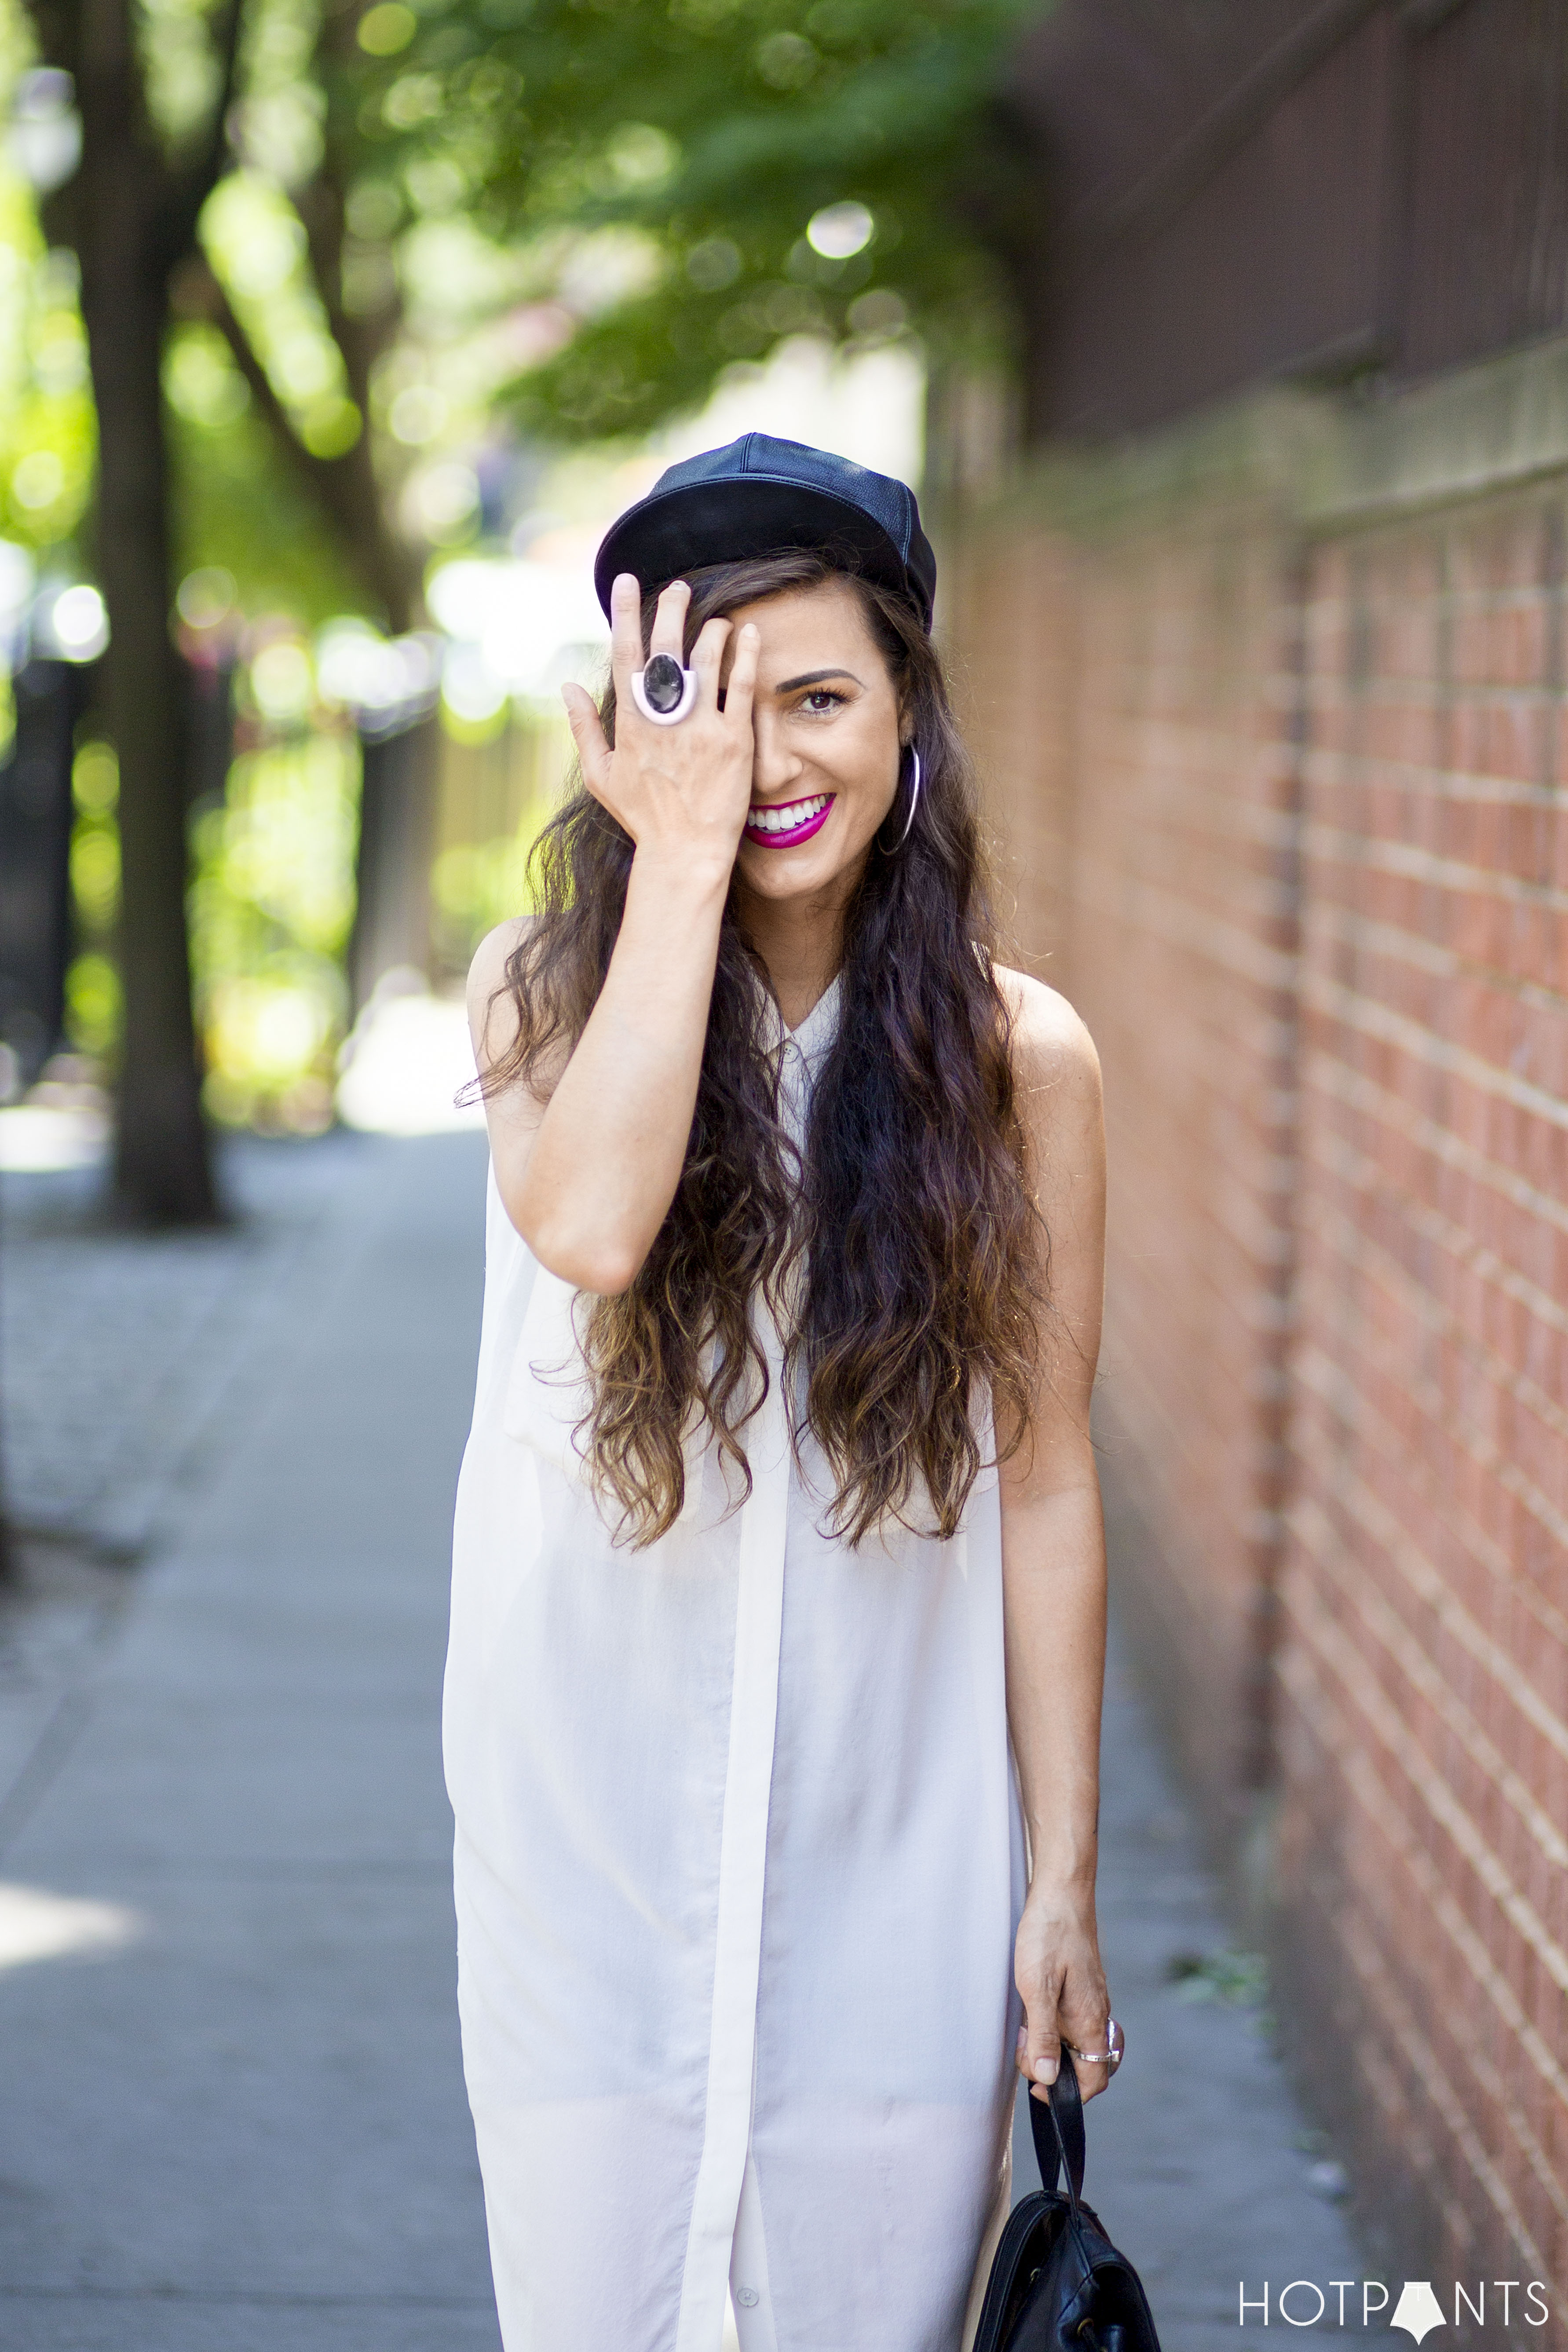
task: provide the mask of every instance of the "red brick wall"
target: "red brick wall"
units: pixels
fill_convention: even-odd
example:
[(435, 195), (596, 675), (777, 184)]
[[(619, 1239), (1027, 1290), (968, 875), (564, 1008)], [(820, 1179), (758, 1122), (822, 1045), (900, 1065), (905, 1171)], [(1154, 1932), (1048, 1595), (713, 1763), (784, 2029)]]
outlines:
[(1161, 1684), (1172, 1730), (1215, 1809), (1227, 1822), (1246, 1802), (1259, 1763), (1263, 1642), (1279, 1539), (1285, 1311), (1289, 1273), (1290, 1066), (1294, 1043), (1291, 713), (1294, 603), (1280, 572), (1285, 549), (1268, 507), (1240, 502), (1150, 528), (1131, 524), (1077, 551), (1042, 532), (1000, 530), (961, 553), (949, 630), (975, 716), (972, 727), (1004, 844), (1017, 875), (1020, 942), (1054, 951), (1033, 968), (1072, 997), (1094, 1032), (1105, 1069), (1110, 1179), (1110, 1262), (1100, 1431), (1120, 1486), (1160, 1535), (1161, 1574), (1133, 1582), (1125, 1596), (1145, 1649), (1173, 1661)]
[(1073, 530), (1012, 514), (965, 531), (948, 617), (994, 807), (1024, 873), (1019, 930), (1089, 1021), (1104, 1062), (1112, 1175), (1106, 1383), (1109, 1484), (1132, 1496), (1150, 1538), (1117, 1563), (1127, 1607), (1211, 1821), (1237, 1849), (1262, 1777), (1277, 1807), (1278, 1944), (1306, 2061), (1345, 2127), (1369, 2207), (1433, 2276), (1568, 2279), (1568, 841), (1563, 558), (1566, 479), (1395, 524), (1305, 530), (1273, 492), (1135, 499)]
[(1261, 1644), (1278, 1550), (1285, 1300), (1289, 1269), (1289, 1176), (1294, 907), (1289, 874), (1293, 763), (1280, 755), (1283, 583), (1279, 536), (1268, 513), (1218, 505), (1177, 530), (1131, 532), (1097, 551), (1087, 565), (1070, 961), (1074, 990), (1105, 1055), (1114, 1266), (1107, 1332), (1104, 1425), (1146, 1519), (1161, 1530), (1165, 1576), (1145, 1588), (1144, 1644), (1169, 1655), (1183, 1690), (1174, 1723), (1189, 1761), (1228, 1816), (1243, 1805), (1258, 1772)]
[(1308, 622), (1310, 722), (1304, 778), (1300, 1252), (1291, 1433), (1294, 1465), (1279, 1657), (1285, 1881), (1314, 1968), (1300, 1971), (1320, 2032), (1349, 2036), (1369, 2117), (1367, 2153), (1412, 2175), (1406, 2204), (1434, 2209), (1432, 2258), (1447, 2273), (1568, 2278), (1568, 828), (1562, 800), (1563, 488), (1325, 545), (1312, 562)]
[(1072, 807), (1071, 683), (1078, 658), (1077, 613), (1070, 553), (1059, 540), (1037, 532), (979, 546), (955, 545), (942, 572), (947, 645), (958, 712), (984, 779), (1007, 779), (1005, 807), (990, 794), (997, 915), (1014, 954), (1034, 974), (1060, 987), (1068, 940)]

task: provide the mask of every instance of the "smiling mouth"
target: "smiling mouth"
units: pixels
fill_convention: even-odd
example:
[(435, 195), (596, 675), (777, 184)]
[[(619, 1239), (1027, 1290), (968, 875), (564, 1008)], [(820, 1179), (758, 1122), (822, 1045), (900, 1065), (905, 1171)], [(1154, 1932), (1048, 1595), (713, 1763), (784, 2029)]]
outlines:
[(835, 794), (820, 794), (787, 803), (752, 806), (743, 837), (756, 845), (771, 847), (792, 846), (811, 837), (825, 824), (834, 803)]

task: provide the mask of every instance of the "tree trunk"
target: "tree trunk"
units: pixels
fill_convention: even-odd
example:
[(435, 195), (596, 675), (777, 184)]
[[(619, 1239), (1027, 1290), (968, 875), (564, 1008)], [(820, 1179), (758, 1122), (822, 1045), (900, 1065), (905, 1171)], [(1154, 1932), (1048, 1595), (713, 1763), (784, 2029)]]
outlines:
[(83, 12), (78, 83), (85, 134), (74, 221), (100, 438), (96, 545), (111, 637), (104, 664), (106, 718), (119, 760), (122, 876), (120, 950), (125, 1015), (113, 1182), (118, 1208), (138, 1223), (212, 1223), (219, 1214), (194, 1024), (185, 901), (187, 877), (185, 693), (169, 625), (172, 591), (161, 367), (174, 250), (169, 177), (146, 132), (127, 0), (90, 0)]
[(83, 286), (101, 442), (97, 556), (111, 634), (105, 663), (106, 714), (119, 760), (122, 886), (119, 946), (125, 1006), (114, 1184), (120, 1206), (138, 1219), (161, 1223), (210, 1222), (217, 1213), (209, 1144), (202, 1114), (185, 914), (187, 753), (184, 682), (168, 625), (170, 590), (161, 396), (162, 287), (136, 287), (110, 269), (89, 290), (101, 266), (98, 257)]
[(91, 689), (87, 667), (33, 655), (15, 677), (15, 731), (9, 756), (0, 762), (0, 1034), (19, 1061), (21, 1084), (31, 1085), (61, 1042), (70, 935), (69, 851), (72, 819), (71, 775), (74, 730)]
[[(19, 1561), (15, 1539), (6, 1512), (4, 1444), (4, 1429), (0, 1425), (0, 1591), (19, 1582)], [(4, 1359), (0, 1357), (0, 1376), (5, 1372)], [(3, 1253), (0, 1253), (0, 1268), (4, 1265)], [(0, 1393), (3, 1393), (3, 1380), (0, 1380)]]
[(363, 778), (356, 877), (358, 903), (348, 958), (352, 1006), (356, 1017), (388, 972), (402, 969), (426, 974), (430, 960), (430, 876), (437, 742), (436, 722), (427, 718), (386, 737), (362, 737)]

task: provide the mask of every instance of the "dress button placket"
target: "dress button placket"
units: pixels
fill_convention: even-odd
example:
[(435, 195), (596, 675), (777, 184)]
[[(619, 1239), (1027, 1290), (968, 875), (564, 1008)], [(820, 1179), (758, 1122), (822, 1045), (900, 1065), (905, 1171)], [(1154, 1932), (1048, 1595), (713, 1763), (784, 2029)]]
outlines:
[(689, 2226), (674, 2352), (708, 2352), (721, 2332), (737, 2217), (749, 2153), (768, 1824), (777, 1704), (791, 1452), (782, 1399), (783, 1350), (776, 1329), (764, 1313), (762, 1337), (769, 1370), (769, 1388), (748, 1440), (753, 1486), (741, 1514), (729, 1753), (720, 1845), (716, 1937), (704, 2134)]

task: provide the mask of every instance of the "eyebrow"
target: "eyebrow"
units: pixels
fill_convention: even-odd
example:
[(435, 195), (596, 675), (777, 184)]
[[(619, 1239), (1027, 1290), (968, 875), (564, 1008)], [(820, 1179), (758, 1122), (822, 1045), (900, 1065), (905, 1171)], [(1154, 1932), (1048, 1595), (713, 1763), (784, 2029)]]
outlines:
[(837, 677), (847, 677), (858, 686), (864, 684), (854, 672), (843, 667), (828, 667), (798, 676), (782, 682), (772, 690), (776, 694), (785, 694)]

